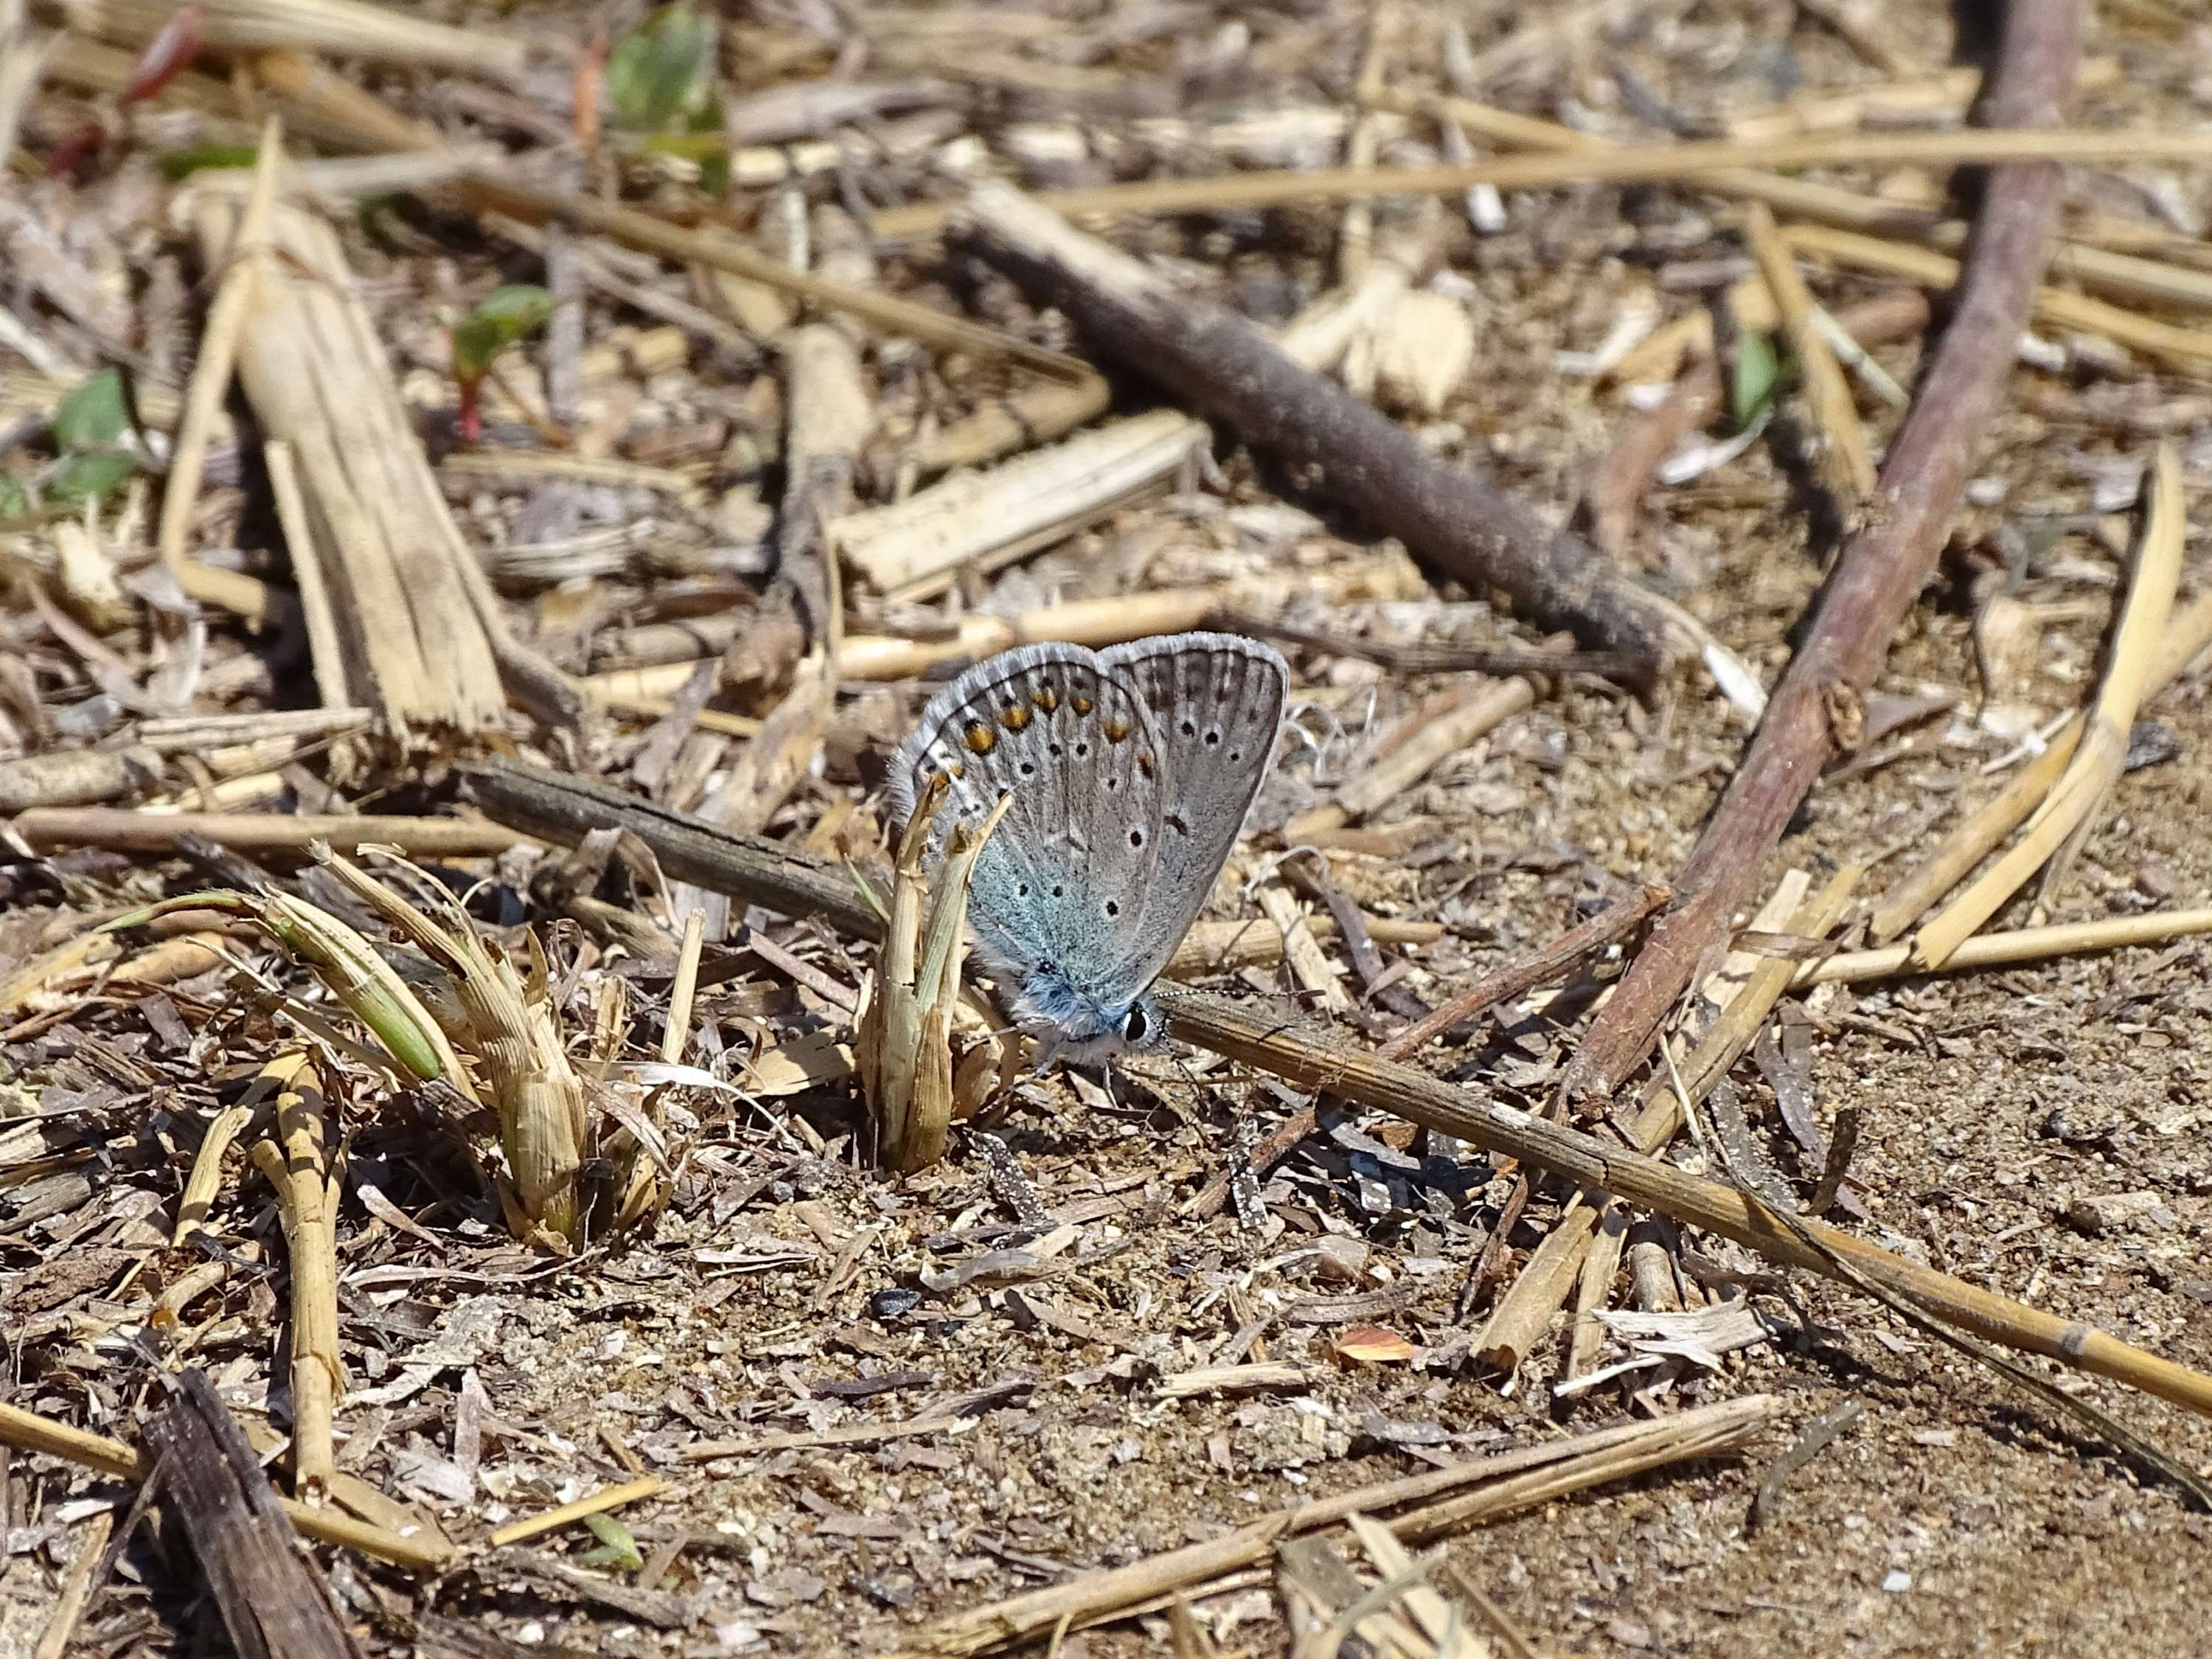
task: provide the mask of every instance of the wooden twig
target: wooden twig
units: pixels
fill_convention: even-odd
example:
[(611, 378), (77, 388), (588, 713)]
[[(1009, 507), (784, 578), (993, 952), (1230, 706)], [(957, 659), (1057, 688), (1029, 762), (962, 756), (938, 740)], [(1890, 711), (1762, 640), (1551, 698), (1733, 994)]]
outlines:
[(1659, 623), (1632, 588), (1579, 537), (1551, 530), (1474, 471), (1466, 457), (1448, 466), (1430, 454), (1412, 434), (1330, 381), (1301, 367), (1251, 325), (1214, 303), (1175, 291), (1134, 259), (1080, 232), (1011, 187), (987, 184), (968, 198), (965, 222), (969, 240), (1036, 294), (1069, 313), (1101, 349), (1173, 392), (1188, 408), (1234, 426), (1251, 443), (1312, 474), (1318, 489), (1340, 500), (1443, 573), (1480, 591), (1498, 590), (1542, 626), (1571, 629), (1592, 647), (1634, 653), (1656, 671)]
[(2179, 576), (2186, 521), (2179, 459), (2170, 444), (2160, 444), (2149, 477), (2150, 508), (2111, 649), (2108, 672), (2068, 764), (2018, 843), (1993, 867), (1917, 930), (1911, 942), (1916, 962), (1938, 968), (2048, 861), (2060, 867), (2090, 830), (2125, 764), (2130, 731), (2154, 669)]
[(1752, 1395), (1653, 1422), (1614, 1426), (1567, 1439), (1374, 1484), (1288, 1508), (1216, 1538), (1099, 1571), (940, 1620), (909, 1638), (908, 1653), (955, 1659), (1122, 1617), (1162, 1594), (1200, 1585), (1266, 1559), (1281, 1541), (1337, 1524), (1353, 1514), (1383, 1516), (1400, 1543), (1421, 1543), (1481, 1520), (1646, 1468), (1718, 1451), (1738, 1443), (1767, 1419), (1775, 1407), (1769, 1396)]
[(337, 1613), (329, 1587), (295, 1547), (284, 1511), (254, 1453), (203, 1372), (190, 1367), (172, 1382), (170, 1402), (147, 1424), (148, 1443), (162, 1464), (165, 1502), (177, 1510), (223, 1622), (243, 1659), (357, 1659), (362, 1651)]
[[(1772, 696), (1753, 742), (1676, 883), (1677, 908), (1661, 921), (1592, 1026), (1564, 1079), (1572, 1100), (1609, 1095), (1649, 1049), (1666, 1012), (1719, 942), (1728, 919), (1826, 762), (1856, 747), (1864, 723), (1861, 700), (1905, 617), (1932, 570), (2014, 356), (2056, 223), (2059, 173), (2051, 163), (2039, 162), (1995, 171), (1985, 184), (1978, 234), (1948, 326), (1881, 469), (1878, 517), (1850, 538), (1838, 556), (1808, 631)], [(2009, 10), (1987, 112), (1991, 121), (2032, 126), (2056, 122), (2077, 52), (2079, 19), (2075, 0), (2023, 0)]]
[[(1692, 1177), (1672, 1165), (1334, 1042), (1305, 1034), (1273, 1008), (1251, 1009), (1172, 986), (1156, 990), (1172, 1035), (1310, 1088), (1328, 1090), (1676, 1219), (1725, 1236), (1782, 1264), (1838, 1277), (1834, 1258), (1937, 1317), (1996, 1341), (2111, 1377), (2212, 1416), (2212, 1378), (2129, 1345), (2083, 1323), (2065, 1322), (1822, 1225), (1812, 1228), (1814, 1244), (1765, 1220), (1763, 1208), (1735, 1189)], [(470, 787), (486, 811), (546, 838), (573, 844), (594, 828), (621, 827), (639, 835), (670, 873), (792, 915), (815, 916), (865, 939), (881, 939), (884, 921), (842, 873), (780, 844), (717, 833), (690, 819), (592, 782), (501, 760), (469, 768)], [(1757, 975), (1727, 1011), (1747, 1024), (1741, 1040), (1747, 1047), (1759, 1022), (1748, 1017)], [(1793, 964), (1775, 963), (1786, 981)]]
[(1481, 1012), (1562, 975), (1589, 955), (1629, 935), (1669, 897), (1668, 890), (1661, 885), (1646, 885), (1547, 944), (1485, 975), (1477, 983), (1389, 1040), (1378, 1052), (1384, 1059), (1402, 1060), (1437, 1037), (1477, 1017)]
[[(1565, 154), (1513, 156), (1457, 166), (1267, 172), (1081, 188), (1038, 194), (1040, 207), (1069, 216), (1223, 212), (1339, 200), (1362, 196), (1455, 194), (1486, 184), (1501, 190), (1551, 189), (1597, 182), (1695, 182), (1706, 175), (1734, 170), (1906, 164), (1977, 166), (2212, 161), (2212, 132), (1996, 127), (1934, 133), (1876, 133), (1794, 138), (1755, 144), (1722, 142), (1595, 148)], [(932, 203), (881, 210), (869, 220), (871, 230), (887, 241), (933, 234), (963, 211), (957, 204)]]
[(1826, 441), (1815, 459), (1842, 518), (1848, 522), (1877, 483), (1874, 459), (1849, 386), (1831, 346), (1814, 325), (1814, 302), (1767, 206), (1754, 201), (1745, 212), (1745, 234), (1769, 289), (1802, 377), (1807, 410)]
[(290, 1368), (295, 1495), (313, 1506), (325, 1502), (335, 1471), (332, 1431), (336, 1402), (344, 1386), (339, 1341), (332, 1179), (321, 1080), (307, 1054), (295, 1051), (273, 1060), (262, 1073), (276, 1084), (275, 1139), (260, 1140), (252, 1150), (253, 1160), (278, 1194), (288, 1254), (291, 1291)]

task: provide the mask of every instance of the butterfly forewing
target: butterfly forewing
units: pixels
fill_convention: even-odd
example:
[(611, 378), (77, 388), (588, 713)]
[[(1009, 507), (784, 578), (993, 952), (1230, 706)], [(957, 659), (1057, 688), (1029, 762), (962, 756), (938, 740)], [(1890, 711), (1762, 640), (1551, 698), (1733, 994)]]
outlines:
[(1074, 646), (1048, 644), (1020, 647), (973, 667), (934, 697), (893, 765), (890, 804), (902, 823), (935, 773), (948, 780), (948, 799), (932, 835), (934, 860), (956, 822), (978, 826), (1005, 794), (1012, 804), (975, 864), (969, 915), (979, 944), (995, 969), (1024, 974), (1055, 966), (1078, 985), (1106, 987), (1135, 952), (1163, 838), (1164, 779), (1156, 723), (1131, 681), (1105, 671), (1093, 653)]
[(1234, 635), (1194, 633), (1136, 641), (1100, 653), (1101, 669), (1133, 684), (1158, 732), (1158, 765), (1168, 781), (1162, 812), (1159, 860), (1137, 950), (1151, 976), (1164, 965), (1202, 908), (1232, 848), (1272, 757), (1287, 695), (1288, 671), (1280, 654), (1267, 645)]

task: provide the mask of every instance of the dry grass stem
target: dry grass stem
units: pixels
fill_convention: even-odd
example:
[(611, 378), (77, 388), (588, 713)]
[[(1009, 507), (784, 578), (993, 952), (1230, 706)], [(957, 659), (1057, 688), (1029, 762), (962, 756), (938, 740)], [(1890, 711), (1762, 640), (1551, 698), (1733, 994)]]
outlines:
[[(2033, 317), (2045, 325), (2094, 336), (2142, 352), (2181, 371), (2202, 377), (2212, 362), (2212, 331), (2193, 329), (2148, 318), (2101, 300), (2045, 284), (2035, 291)], [(1930, 289), (1948, 289), (1956, 283), (1960, 262), (1949, 255), (1855, 232), (1814, 226), (1791, 226), (1783, 234), (1796, 253), (1858, 269), (1904, 277)]]
[[(46, 1419), (21, 1408), (0, 1402), (0, 1443), (15, 1449), (43, 1455), (118, 1478), (143, 1481), (151, 1470), (143, 1455), (123, 1443)], [(449, 1565), (453, 1552), (449, 1544), (398, 1534), (325, 1508), (314, 1509), (289, 1498), (280, 1500), (289, 1520), (304, 1537), (349, 1548), (411, 1571), (435, 1573)]]
[(313, 1507), (326, 1502), (335, 1470), (332, 1434), (335, 1405), (345, 1385), (339, 1340), (334, 1184), (322, 1079), (305, 1054), (292, 1053), (271, 1060), (262, 1074), (276, 1084), (275, 1135), (253, 1147), (253, 1160), (278, 1194), (290, 1275), (290, 1371), (295, 1496)]
[(495, 1548), (502, 1548), (550, 1533), (592, 1516), (604, 1514), (664, 1491), (666, 1482), (649, 1475), (603, 1489), (533, 1516), (513, 1522), (492, 1533), (488, 1542)]
[(2179, 573), (2186, 521), (2179, 459), (2170, 445), (2161, 443), (2148, 476), (2148, 512), (2112, 642), (2104, 684), (2064, 772), (2033, 817), (2023, 837), (1999, 862), (1918, 929), (1912, 940), (1913, 958), (1924, 967), (1940, 967), (2039, 870), (2086, 834), (2124, 767), (2129, 735), (2137, 709), (2154, 678)]
[[(1940, 133), (1815, 136), (1747, 144), (1728, 142), (1686, 143), (1638, 147), (1592, 147), (1563, 154), (1507, 157), (1462, 166), (1255, 173), (1039, 192), (1037, 204), (1066, 216), (1223, 212), (1376, 196), (1458, 193), (1485, 184), (1506, 191), (1614, 181), (1694, 182), (1709, 174), (1733, 170), (1911, 164), (1966, 166), (2044, 161), (2100, 165), (2134, 161), (2201, 161), (2212, 158), (2212, 134), (2185, 131), (2121, 131), (2068, 128), (2035, 129), (1980, 128)], [(868, 222), (874, 234), (888, 241), (933, 234), (959, 212), (953, 204), (929, 204), (879, 210)]]
[(285, 164), (281, 120), (273, 115), (264, 125), (251, 184), (227, 249), (209, 261), (223, 274), (208, 314), (178, 427), (156, 532), (158, 554), (189, 597), (235, 611), (257, 625), (273, 625), (283, 618), (275, 597), (264, 583), (240, 573), (215, 569), (187, 557), (186, 544), (216, 421), (230, 386), (239, 345), (248, 317), (269, 279), (269, 231), (280, 174)]
[[(528, 67), (532, 53), (528, 42), (487, 31), (449, 27), (390, 7), (349, 0), (203, 0), (200, 28), (207, 45), (223, 51), (249, 52), (281, 48), (386, 63), (453, 70), (471, 74), (518, 74)], [(159, 32), (177, 8), (161, 0), (64, 0), (72, 27), (88, 33), (128, 45), (143, 45)]]
[(1851, 517), (1876, 485), (1876, 466), (1849, 386), (1828, 341), (1815, 325), (1814, 301), (1767, 206), (1753, 202), (1745, 214), (1745, 232), (1802, 376), (1808, 412), (1824, 440), (1814, 459), (1844, 519)]
[[(1911, 927), (2043, 802), (2071, 760), (2087, 722), (2077, 712), (1998, 793), (1948, 834), (1929, 859), (1885, 893), (1869, 915), (1869, 935), (1878, 943), (1887, 943)], [(2200, 596), (2171, 615), (2143, 690), (2144, 702), (2165, 690), (2212, 641), (2212, 593)]]
[(1794, 983), (1800, 987), (1831, 982), (1856, 983), (1936, 971), (1957, 972), (2045, 960), (2059, 956), (2154, 944), (2212, 932), (2212, 908), (2158, 911), (2082, 922), (2047, 925), (1977, 934), (1966, 939), (1938, 964), (1923, 963), (1915, 954), (1917, 941), (1869, 950), (1841, 952), (1801, 966)]
[[(1577, 1193), (1559, 1220), (1498, 1302), (1474, 1340), (1474, 1351), (1485, 1363), (1510, 1372), (1517, 1367), (1565, 1304), (1607, 1206), (1601, 1192), (1588, 1189)], [(1765, 957), (1746, 963), (1733, 955), (1704, 982), (1704, 995), (1720, 1004), (1720, 1011), (1691, 1051), (1683, 1068), (1688, 1080), (1688, 1106), (1694, 1106), (1750, 1047), (1776, 1003), (1790, 987), (1794, 964)], [(1789, 872), (1752, 922), (1755, 931), (1788, 931), (1802, 937), (1821, 938), (1842, 917), (1858, 872), (1847, 867), (1814, 902), (1800, 904), (1809, 881), (1802, 872)], [(1686, 1103), (1662, 1077), (1648, 1085), (1629, 1123), (1635, 1149), (1649, 1156), (1659, 1153), (1681, 1129)]]
[(319, 841), (350, 853), (365, 845), (390, 845), (420, 858), (497, 854), (526, 839), (497, 824), (452, 818), (182, 811), (162, 812), (106, 808), (54, 808), (22, 812), (10, 826), (28, 845), (41, 849), (94, 847), (144, 852), (171, 852), (188, 835), (245, 852), (268, 851), (304, 852)]
[[(939, 1620), (911, 1637), (908, 1653), (956, 1659), (1119, 1619), (1158, 1595), (1200, 1586), (1267, 1559), (1281, 1541), (1336, 1524), (1354, 1513), (1380, 1515), (1401, 1543), (1417, 1541), (1650, 1468), (1727, 1449), (1757, 1430), (1776, 1408), (1769, 1396), (1751, 1395), (1651, 1423), (1628, 1424), (1372, 1485), (1281, 1510), (1223, 1536), (1074, 1578)], [(1455, 1509), (1451, 1494), (1469, 1487), (1472, 1501)]]

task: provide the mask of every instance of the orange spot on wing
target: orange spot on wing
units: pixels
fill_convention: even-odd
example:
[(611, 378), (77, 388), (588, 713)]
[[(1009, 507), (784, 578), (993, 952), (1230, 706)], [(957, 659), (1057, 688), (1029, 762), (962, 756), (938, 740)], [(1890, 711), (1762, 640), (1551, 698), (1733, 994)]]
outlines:
[(995, 745), (997, 735), (989, 726), (979, 720), (972, 722), (965, 729), (964, 738), (968, 749), (978, 755), (988, 754)]

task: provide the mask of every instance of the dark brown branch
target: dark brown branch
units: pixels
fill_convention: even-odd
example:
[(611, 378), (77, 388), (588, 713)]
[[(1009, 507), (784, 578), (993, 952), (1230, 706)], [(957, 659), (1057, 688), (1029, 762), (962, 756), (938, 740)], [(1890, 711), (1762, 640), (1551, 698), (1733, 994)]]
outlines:
[[(1676, 883), (1677, 905), (1656, 927), (1594, 1025), (1563, 1080), (1571, 1100), (1593, 1100), (1612, 1092), (1649, 1050), (1667, 1011), (1722, 946), (1731, 912), (1745, 899), (1792, 816), (1828, 762), (1856, 746), (1863, 697), (1906, 613), (1931, 574), (2027, 323), (2055, 230), (2060, 177), (2054, 163), (2032, 162), (1995, 167), (1989, 175), (1950, 322), (1885, 461), (1869, 522), (1841, 550), (1804, 641), (1775, 691), (1750, 749)], [(1988, 125), (2032, 127), (2058, 125), (2078, 54), (2079, 18), (2075, 0), (2019, 0), (2007, 12), (2005, 35), (1981, 117)]]
[(361, 1650), (340, 1620), (326, 1585), (300, 1550), (289, 1521), (251, 1447), (204, 1374), (193, 1367), (174, 1380), (168, 1405), (147, 1425), (147, 1439), (165, 1474), (164, 1499), (178, 1514), (234, 1646), (247, 1659), (358, 1659)]
[(1188, 408), (1227, 423), (1249, 442), (1308, 475), (1316, 490), (1350, 507), (1376, 530), (1396, 536), (1436, 570), (1480, 593), (1498, 592), (1540, 626), (1569, 629), (1591, 649), (1632, 653), (1647, 680), (1658, 663), (1657, 623), (1632, 586), (1579, 536), (1550, 528), (1476, 472), (1468, 459), (1448, 465), (1431, 455), (1410, 433), (1342, 388), (1292, 361), (1256, 329), (1217, 304), (1173, 290), (1133, 259), (1079, 230), (1010, 186), (979, 185), (965, 204), (963, 230), (970, 244), (1039, 297), (1069, 314), (1102, 352), (1170, 391)]

